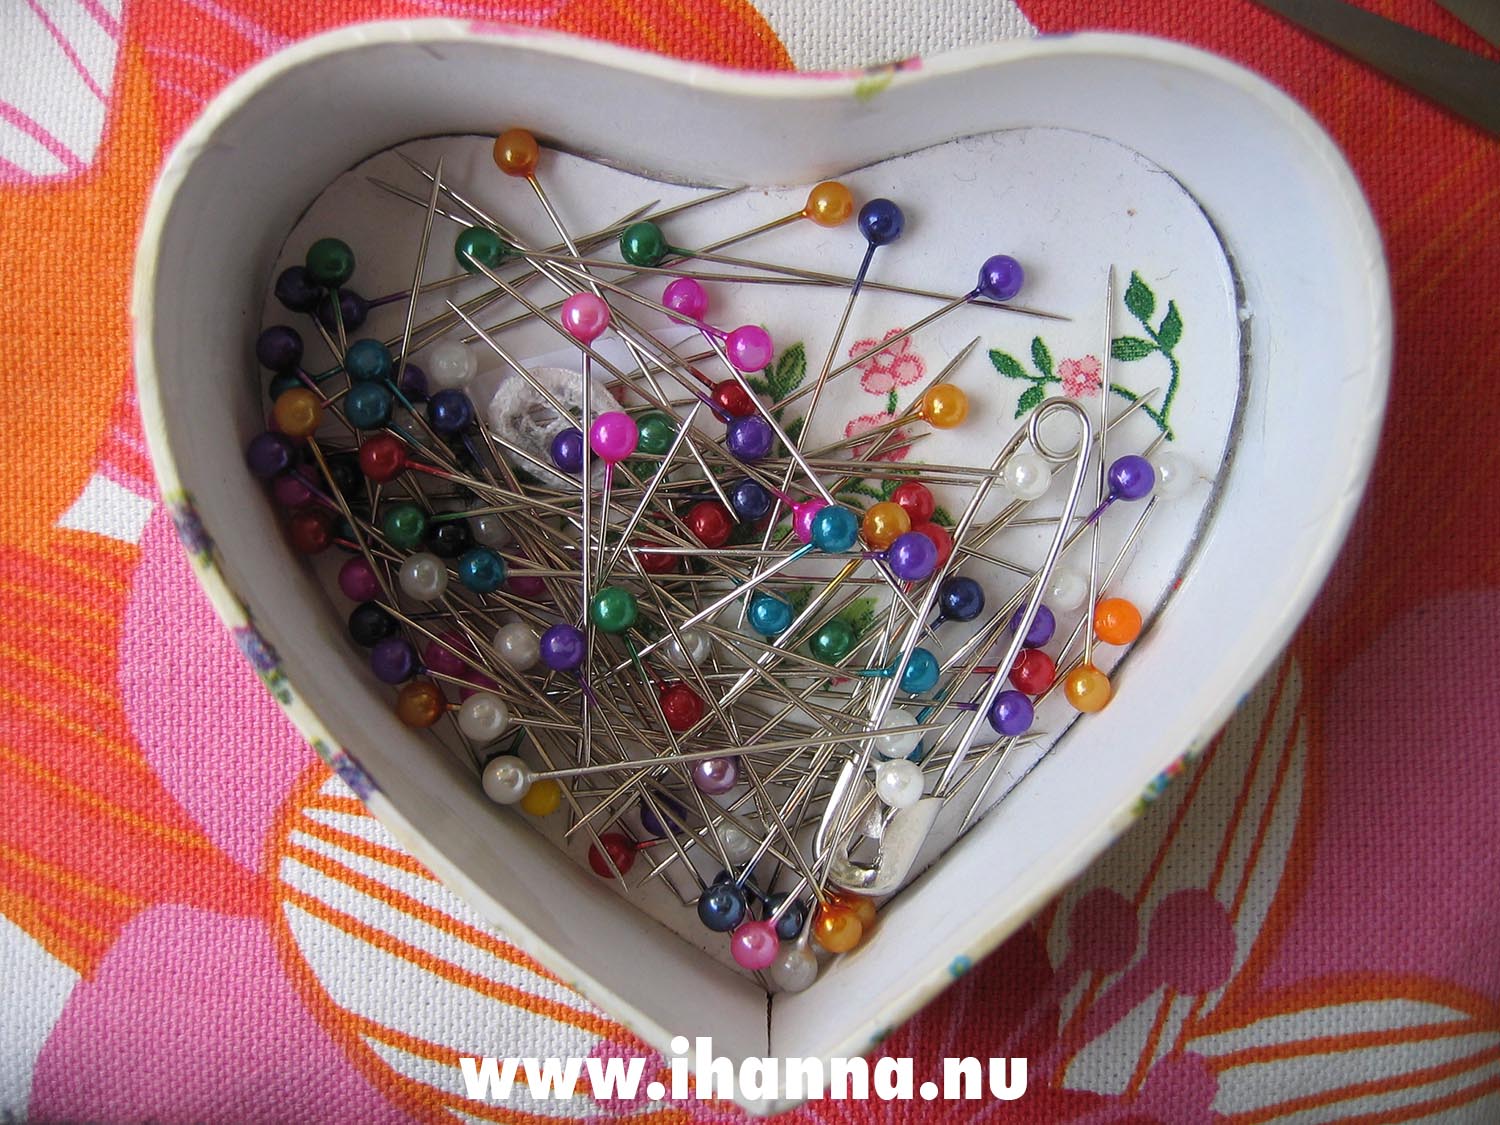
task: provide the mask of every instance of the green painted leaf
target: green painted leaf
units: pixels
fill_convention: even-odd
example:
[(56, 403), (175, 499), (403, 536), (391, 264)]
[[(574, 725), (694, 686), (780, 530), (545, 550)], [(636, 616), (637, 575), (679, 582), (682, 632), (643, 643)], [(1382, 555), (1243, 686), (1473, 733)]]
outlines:
[(772, 369), (768, 370), (772, 391), (779, 401), (798, 388), (805, 378), (807, 371), (806, 351), (803, 344), (799, 342), (787, 348), (782, 354)]
[(849, 625), (857, 637), (863, 634), (873, 625), (878, 600), (873, 597), (863, 597), (856, 599), (838, 613), (837, 617)]
[(1144, 282), (1137, 273), (1133, 271), (1124, 298), (1127, 309), (1142, 323), (1147, 323), (1154, 313), (1156, 299), (1153, 292)]
[(1125, 336), (1114, 339), (1112, 343), (1112, 355), (1117, 359), (1124, 361), (1134, 361), (1142, 359), (1156, 350), (1156, 346), (1149, 341), (1138, 337)]
[(890, 500), (896, 490), (902, 483), (901, 479), (892, 478), (884, 480), (879, 488), (879, 490), (882, 500)]
[(999, 373), (1009, 378), (1026, 379), (1031, 378), (1018, 361), (1008, 354), (992, 348), (989, 352), (989, 357), (993, 365)]
[(1031, 352), (1034, 364), (1043, 375), (1053, 376), (1053, 363), (1051, 353), (1040, 336), (1033, 338), (1031, 345)]
[(768, 396), (772, 396), (772, 390), (770, 384), (764, 379), (757, 377), (746, 377), (746, 383), (756, 394)]
[[(836, 490), (839, 497), (861, 497), (878, 501), (883, 498), (880, 492), (866, 484), (858, 482), (852, 482)], [(863, 508), (860, 504), (855, 503), (851, 506)]]
[(943, 506), (936, 506), (932, 518), (932, 522), (946, 528), (951, 528), (955, 526), (956, 522), (951, 514)]
[(1181, 338), (1183, 326), (1181, 316), (1173, 301), (1169, 301), (1168, 307), (1160, 326), (1156, 333), (1160, 348), (1165, 352), (1173, 350)]
[(811, 588), (804, 584), (800, 584), (781, 594), (791, 606), (795, 614), (799, 614), (811, 598)]
[(1017, 407), (1015, 417), (1020, 418), (1040, 404), (1046, 395), (1042, 385), (1033, 385), (1020, 396)]
[(805, 417), (800, 417), (783, 426), (788, 439), (795, 445), (802, 431), (805, 421)]

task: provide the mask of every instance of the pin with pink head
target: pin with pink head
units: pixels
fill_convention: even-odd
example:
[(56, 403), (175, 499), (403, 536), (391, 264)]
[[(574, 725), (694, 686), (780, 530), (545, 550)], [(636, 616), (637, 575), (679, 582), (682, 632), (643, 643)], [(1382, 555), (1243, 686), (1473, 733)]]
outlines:
[(818, 513), (828, 506), (827, 502), (819, 498), (815, 498), (791, 504), (794, 534), (802, 543), (811, 544), (813, 536), (813, 522)]
[(803, 544), (810, 544), (812, 540), (812, 522), (819, 512), (829, 505), (827, 501), (816, 497), (800, 501), (795, 500), (792, 496), (780, 489), (770, 487), (769, 491), (775, 495), (792, 513), (794, 534)]
[(609, 306), (601, 297), (589, 292), (573, 293), (564, 300), (561, 310), (561, 322), (565, 330), (576, 340), (585, 345), (591, 344), (610, 326), (611, 316)]
[(639, 431), (635, 420), (628, 414), (622, 411), (610, 411), (598, 415), (591, 424), (589, 430), (590, 450), (606, 464), (605, 487), (608, 491), (612, 472), (615, 465), (631, 456), (636, 450), (639, 440)]
[(745, 325), (731, 331), (725, 339), (726, 351), (731, 365), (742, 374), (762, 371), (770, 365), (774, 357), (774, 346), (770, 334), (763, 328), (757, 325)]
[(703, 333), (723, 342), (725, 354), (729, 364), (735, 371), (744, 374), (762, 371), (769, 365), (774, 357), (774, 344), (768, 332), (759, 325), (745, 325), (727, 332), (699, 321), (698, 326)]
[(668, 283), (663, 292), (662, 307), (670, 313), (694, 324), (704, 333), (724, 342), (726, 355), (732, 367), (742, 373), (763, 371), (774, 359), (774, 346), (770, 334), (759, 325), (743, 325), (726, 333), (702, 320), (708, 308), (708, 293), (697, 280), (690, 277), (679, 277)]
[(689, 277), (678, 277), (668, 283), (663, 292), (662, 301), (663, 306), (672, 312), (692, 321), (700, 322), (708, 310), (708, 295), (705, 289), (696, 279)]

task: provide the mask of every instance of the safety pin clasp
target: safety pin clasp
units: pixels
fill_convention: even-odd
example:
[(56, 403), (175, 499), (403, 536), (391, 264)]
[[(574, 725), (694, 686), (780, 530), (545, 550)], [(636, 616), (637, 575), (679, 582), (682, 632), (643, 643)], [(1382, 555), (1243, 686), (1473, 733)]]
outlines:
[(834, 841), (829, 872), (830, 882), (843, 889), (873, 896), (889, 895), (899, 889), (909, 876), (944, 804), (943, 798), (926, 797), (910, 807), (893, 811), (880, 838), (874, 861), (867, 865), (849, 860), (845, 841)]

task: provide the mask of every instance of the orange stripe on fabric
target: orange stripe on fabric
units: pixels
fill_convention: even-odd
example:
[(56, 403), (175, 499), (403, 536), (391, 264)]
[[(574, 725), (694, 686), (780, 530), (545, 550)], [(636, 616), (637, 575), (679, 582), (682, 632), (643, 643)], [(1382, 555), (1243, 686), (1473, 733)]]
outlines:
[(84, 875), (11, 847), (0, 841), (0, 859), (32, 873), (44, 875), (56, 884), (95, 900), (131, 910), (139, 909), (148, 903), (144, 898), (123, 892), (88, 878)]
[(1492, 217), (1476, 231), (1467, 231), (1460, 249), (1449, 254), (1438, 269), (1430, 274), (1425, 284), (1408, 298), (1413, 304), (1423, 302), (1441, 287), (1455, 271), (1467, 268), (1472, 260), (1482, 252), (1493, 237), (1500, 224)]
[(1390, 217), (1383, 225), (1387, 235), (1394, 235), (1403, 231), (1415, 222), (1427, 218), (1437, 200), (1449, 190), (1459, 178), (1472, 172), (1489, 155), (1484, 149), (1476, 149), (1468, 158), (1457, 164), (1435, 179), (1421, 191), (1408, 197), (1405, 206)]
[[(760, 67), (766, 69), (778, 68), (790, 70), (795, 68), (795, 64), (774, 31), (756, 8), (742, 0), (704, 0), (704, 3), (714, 3), (725, 21), (740, 20), (750, 23), (757, 33), (755, 37), (758, 44), (768, 49), (772, 57), (761, 61)], [(736, 64), (743, 58), (735, 52), (732, 43), (721, 40), (725, 47), (720, 60), (727, 64)]]
[(1424, 265), (1433, 256), (1446, 250), (1458, 237), (1476, 216), (1482, 216), (1491, 212), (1490, 201), (1500, 195), (1500, 187), (1494, 187), (1485, 193), (1442, 226), (1430, 232), (1422, 247), (1403, 260), (1399, 271), (1392, 277), (1397, 290), (1404, 290), (1414, 277), (1425, 273)]
[(357, 1012), (348, 1012), (348, 1019), (359, 1033), (412, 1055), (450, 1066), (457, 1066), (460, 1058), (467, 1054), (471, 1057), (483, 1053), (479, 1046), (470, 1052), (415, 1036), (403, 1031), (375, 1021)]
[(71, 628), (55, 626), (35, 621), (27, 621), (25, 626), (27, 635), (35, 639), (48, 641), (53, 651), (64, 651), (69, 648), (82, 650), (103, 664), (113, 660), (117, 651), (115, 646), (96, 640), (77, 630), (76, 626)]
[(1213, 1056), (1215, 1069), (1226, 1070), (1235, 1067), (1316, 1055), (1337, 1053), (1370, 1047), (1388, 1046), (1394, 1043), (1419, 1043), (1472, 1034), (1496, 1031), (1476, 1020), (1463, 1018), (1444, 1022), (1393, 1029), (1378, 1029), (1312, 1037), (1280, 1043), (1264, 1044), (1243, 1048)]
[(107, 626), (112, 633), (119, 628), (118, 615), (92, 608), (51, 591), (39, 589), (10, 581), (0, 580), (0, 595), (8, 594), (53, 608), (63, 610), (76, 616)]
[(1137, 911), (1141, 909), (1152, 888), (1169, 851), (1193, 802), (1194, 797), (1208, 771), (1201, 765), (1194, 771), (1181, 800), (1149, 866), (1131, 903)]
[(678, 16), (712, 46), (716, 59), (727, 59), (733, 57), (733, 48), (712, 21), (706, 21), (700, 17), (694, 6), (684, 3), (680, 0), (664, 0), (665, 5), (672, 14)]
[[(410, 1096), (484, 1120), (517, 1125), (539, 1119), (534, 1115), (505, 1106), (497, 1106), (453, 1094), (434, 1085), (406, 1075), (391, 1067), (392, 1076), (407, 1089)], [(457, 1054), (450, 1052), (451, 1058), (435, 1058), (434, 1045), (376, 1023), (356, 1013), (349, 1012), (346, 1016), (363, 1037), (415, 1056), (457, 1067)], [(547, 1119), (554, 1125), (570, 1119), (555, 1117)]]
[[(1231, 919), (1237, 924), (1272, 819), (1281, 795), (1295, 749), (1289, 749), (1278, 761), (1266, 802), (1256, 826), (1255, 834), (1228, 910)], [(1179, 1046), (1194, 1034), (1192, 1028), (1208, 1001), (1208, 993), (1196, 995), (1175, 1041)], [(1289, 746), (1294, 746), (1302, 727), (1302, 716), (1300, 712), (1294, 715), (1286, 740)], [(1265, 743), (1264, 737), (1255, 752), (1255, 764), (1247, 773), (1247, 777), (1254, 777)], [(1285, 660), (1282, 680), (1278, 682), (1277, 693), (1278, 704), (1267, 713), (1273, 717), (1279, 706), (1280, 691), (1290, 662)], [(1236, 803), (1234, 820), (1238, 820), (1241, 806), (1246, 803), (1246, 788)], [(1222, 871), (1222, 863), (1216, 871), (1215, 882)], [(1216, 898), (1221, 888), (1215, 885)]]
[(113, 940), (113, 935), (86, 940), (76, 932), (80, 927), (74, 920), (7, 886), (0, 885), (0, 913), (13, 921), (53, 957), (80, 975), (86, 975), (91, 966)]
[[(349, 1022), (365, 1037), (413, 1056), (456, 1068), (462, 1055), (459, 1051), (378, 1023), (357, 1013), (348, 1013)], [(541, 1122), (558, 1125), (560, 1119), (555, 1115), (532, 1114), (518, 1109), (475, 1101), (398, 1072), (399, 1080), (410, 1084), (418, 1095), (437, 1098), (450, 1110), (492, 1121), (524, 1123)], [(690, 1115), (686, 1109), (643, 1115), (630, 1114), (631, 1121), (654, 1122), (686, 1120)], [(586, 1107), (589, 1116), (593, 1116), (597, 1105), (588, 1092), (588, 1081), (585, 1073), (576, 1088), (576, 1101)], [(468, 1057), (483, 1057), (479, 1048)], [(518, 1067), (518, 1083), (525, 1071)]]
[(119, 578), (112, 577), (94, 569), (91, 561), (72, 559), (60, 553), (52, 556), (50, 562), (56, 568), (76, 578), (87, 580), (95, 589), (91, 591), (82, 589), (78, 593), (96, 593), (101, 589), (116, 595), (126, 594), (130, 588), (129, 583)]
[[(1244, 903), (1256, 864), (1263, 848), (1266, 836), (1289, 771), (1291, 761), (1295, 752), (1294, 748), (1283, 755), (1278, 763), (1271, 790), (1256, 827), (1254, 842), (1237, 885), (1230, 909), (1231, 915), (1237, 917)], [(1300, 713), (1295, 716), (1287, 737), (1288, 743), (1294, 745), (1303, 725)]]
[(56, 773), (45, 769), (24, 754), (16, 751), (4, 743), (0, 743), (0, 759), (10, 760), (24, 773), (55, 791), (67, 794), (84, 805), (146, 834), (176, 843), (193, 850), (212, 852), (217, 850), (211, 843), (195, 832), (170, 827), (151, 820), (140, 813), (111, 802)]
[[(1240, 824), (1248, 807), (1250, 793), (1258, 774), (1273, 729), (1278, 720), (1284, 690), (1290, 673), (1291, 659), (1284, 658), (1280, 663), (1274, 687), (1256, 737), (1256, 742), (1217, 854), (1210, 884), (1216, 896), (1223, 889), (1219, 884), (1227, 868), (1228, 860)], [(1243, 874), (1253, 868), (1252, 858), (1248, 858)], [(1274, 807), (1274, 801), (1268, 801), (1267, 808)]]
[(300, 831), (335, 846), (345, 849), (382, 864), (437, 883), (438, 881), (426, 867), (407, 853), (348, 832), (310, 817), (303, 817), (300, 822), (293, 826), (295, 831)]
[(1127, 1085), (1127, 1096), (1133, 1096), (1138, 1093), (1153, 1065), (1162, 1036), (1176, 996), (1175, 990), (1168, 986), (1159, 1007), (1157, 1014), (1147, 1040), (1138, 1057), (1135, 1068)]
[[(637, 44), (663, 54), (674, 54), (651, 25), (638, 17), (631, 3), (617, 0), (599, 0), (599, 7), (606, 10), (615, 17), (614, 22), (595, 16), (573, 25), (589, 34), (602, 35), (613, 39), (617, 37), (609, 33), (622, 25), (635, 34)], [(559, 21), (559, 27), (573, 24), (574, 11), (570, 9), (565, 18)]]
[(496, 1001), (603, 1036), (610, 1035), (613, 1029), (611, 1022), (489, 979), (434, 956), (369, 925), (313, 896), (292, 888), (285, 888), (282, 893), (285, 902), (363, 942), (454, 984)]
[[(560, 983), (557, 978), (526, 954), (493, 934), (469, 924), (364, 874), (337, 860), (288, 841), (282, 857), (294, 859), (370, 897), (500, 959), (529, 970), (546, 979)], [(612, 1031), (616, 1039), (630, 1038), (633, 1034), (622, 1025), (614, 1024)]]
[(1332, 1106), (1340, 1102), (1407, 1089), (1442, 1080), (1500, 1059), (1500, 1048), (1493, 1048), (1459, 1060), (1376, 1079), (1290, 1099), (1252, 1111), (1226, 1116), (1226, 1120), (1244, 1125), (1254, 1125), (1296, 1112)]
[(97, 948), (104, 948), (114, 941), (116, 935), (114, 931), (52, 905), (36, 896), (13, 890), (8, 885), (5, 889), (5, 895), (25, 899), (42, 918), (49, 927), (55, 930), (68, 930)]
[[(436, 885), (442, 884), (431, 871), (409, 854), (343, 831), (337, 828), (309, 818), (304, 818), (294, 828), (326, 842), (431, 881)], [(496, 951), (504, 950), (503, 956), (514, 963), (550, 980), (561, 982), (557, 976), (523, 951), (502, 941), (486, 931), (469, 926), (474, 941), (482, 940), (496, 943)], [(289, 841), (287, 846), (298, 847)]]
[[(41, 704), (31, 697), (0, 684), (0, 700), (14, 705), (16, 710), (12, 718), (27, 717), (50, 724), (72, 736), (108, 752), (123, 765), (143, 775), (154, 775), (154, 770), (141, 758), (132, 742), (109, 738), (94, 727), (69, 716), (51, 704)], [(24, 727), (30, 724), (18, 722), (10, 725)]]
[(282, 858), (295, 860), (403, 914), (425, 923), (463, 943), (471, 945), (504, 961), (517, 963), (516, 950), (497, 938), (421, 901), (388, 884), (382, 883), (333, 858), (289, 841)]
[[(316, 975), (294, 937), (283, 900), (274, 894), (265, 896), (265, 921), (286, 977), (302, 999), (303, 1004), (340, 1048), (344, 1056), (369, 1082), (413, 1120), (434, 1125), (452, 1125), (452, 1116), (429, 1096), (419, 1096), (412, 1085), (400, 1079), (351, 1025), (352, 1014), (334, 1002)], [(279, 864), (283, 842), (300, 815), (302, 805), (318, 793), (330, 775), (321, 762), (308, 763), (292, 792), (278, 809), (273, 824), (264, 837), (262, 868), (274, 873)]]
[(318, 809), (367, 817), (372, 817), (368, 809), (362, 802), (355, 798), (329, 794), (318, 793), (301, 803), (303, 809)]
[[(1282, 660), (1275, 686), (1257, 737), (1257, 743), (1223, 837), (1210, 882), (1216, 882), (1222, 873), (1253, 781), (1279, 707), (1289, 668), (1289, 661)], [(1181, 803), (1174, 813), (1172, 823), (1157, 850), (1133, 902), (1136, 912), (1140, 911), (1151, 891), (1201, 782), (1208, 772), (1206, 768), (1199, 768), (1195, 773)], [(1152, 1049), (1139, 1059), (1131, 1080), (1133, 1089), (1143, 1081), (1176, 992), (1169, 987), (1165, 992), (1152, 1033)], [(1060, 1039), (1081, 1014), (1097, 999), (1104, 977), (1094, 977), (1060, 1034)], [(1198, 996), (1176, 1039), (1180, 1044), (1204, 999)], [(1222, 734), (1215, 745), (1222, 745)]]
[(1423, 1102), (1362, 1115), (1342, 1118), (1341, 1125), (1384, 1125), (1430, 1117), (1435, 1113), (1442, 1110), (1470, 1104), (1500, 1089), (1500, 1076), (1492, 1076), (1484, 1081)]
[[(81, 676), (70, 668), (49, 657), (46, 651), (35, 651), (24, 649), (0, 638), (0, 658), (10, 657), (24, 670), (64, 687), (100, 707), (112, 710), (118, 706), (119, 698), (116, 690), (104, 690), (92, 679)], [(20, 698), (34, 698), (29, 695)]]

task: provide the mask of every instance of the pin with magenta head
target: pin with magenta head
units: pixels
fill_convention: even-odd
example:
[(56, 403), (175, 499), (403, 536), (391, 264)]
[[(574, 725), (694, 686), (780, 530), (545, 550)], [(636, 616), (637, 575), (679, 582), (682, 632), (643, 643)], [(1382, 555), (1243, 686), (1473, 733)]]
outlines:
[[(685, 277), (676, 279), (667, 285), (658, 308), (682, 322), (692, 324), (708, 339), (719, 341), (729, 364), (740, 373), (759, 372), (769, 366), (774, 357), (774, 345), (768, 332), (760, 325), (746, 325), (727, 331), (715, 327), (704, 319), (708, 308), (708, 293), (697, 280)], [(719, 389), (722, 383), (714, 386), (714, 404), (733, 417), (746, 417), (754, 408), (744, 409), (748, 403)], [(736, 380), (731, 385), (740, 386)]]

